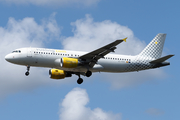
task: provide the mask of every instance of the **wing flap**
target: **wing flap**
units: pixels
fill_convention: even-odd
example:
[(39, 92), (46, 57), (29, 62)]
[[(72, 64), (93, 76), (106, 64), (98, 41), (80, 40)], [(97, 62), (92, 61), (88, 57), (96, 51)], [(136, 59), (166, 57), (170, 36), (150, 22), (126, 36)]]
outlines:
[(163, 57), (162, 57), (152, 61), (149, 63), (161, 63), (165, 61), (175, 55), (168, 55)]

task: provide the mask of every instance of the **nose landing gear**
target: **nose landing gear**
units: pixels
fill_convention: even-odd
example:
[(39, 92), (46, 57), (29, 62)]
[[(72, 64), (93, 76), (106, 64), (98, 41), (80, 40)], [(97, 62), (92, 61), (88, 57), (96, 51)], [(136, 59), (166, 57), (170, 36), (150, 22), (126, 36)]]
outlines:
[(30, 66), (28, 64), (27, 68), (27, 72), (25, 74), (27, 77), (29, 74)]

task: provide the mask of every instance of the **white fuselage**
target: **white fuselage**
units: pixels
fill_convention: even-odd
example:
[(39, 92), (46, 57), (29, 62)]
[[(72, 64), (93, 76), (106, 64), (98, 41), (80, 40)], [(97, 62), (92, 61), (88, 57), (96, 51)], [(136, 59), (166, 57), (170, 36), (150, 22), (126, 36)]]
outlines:
[[(65, 68), (61, 67), (59, 63), (61, 58), (65, 57), (76, 58), (83, 55), (87, 53), (87, 52), (74, 51), (64, 50), (51, 49), (39, 48), (23, 48), (15, 50), (13, 53), (8, 54), (5, 58), (8, 61), (15, 64), (29, 66), (42, 67), (55, 68), (67, 71), (80, 72), (86, 72), (88, 68), (84, 67), (86, 66), (79, 66), (75, 68)], [(113, 54), (109, 54), (105, 56), (104, 57), (104, 58), (99, 59), (97, 63), (95, 64), (93, 68), (89, 68), (92, 72), (126, 72), (137, 71), (147, 69), (149, 69), (153, 67), (148, 61), (154, 59), (150, 59), (145, 61), (141, 61), (141, 59), (138, 59), (138, 56), (132, 56)]]
[(157, 68), (165, 66), (170, 65), (170, 62), (165, 61), (175, 55), (169, 55), (162, 57), (161, 56), (166, 36), (166, 34), (160, 33), (142, 50), (142, 52), (135, 56), (122, 55), (114, 54), (108, 54), (111, 52), (115, 52), (113, 51), (117, 48), (116, 46), (124, 41), (125, 41), (125, 43), (127, 38), (117, 40), (106, 45), (100, 48), (90, 52), (71, 51), (67, 50), (50, 49), (40, 48), (25, 48), (17, 49), (11, 53), (5, 56), (5, 58), (7, 61), (15, 64), (27, 66), (27, 71), (25, 74), (27, 77), (29, 74), (30, 66), (38, 67), (42, 67), (53, 68), (49, 70), (49, 72), (50, 78), (55, 79), (63, 79), (66, 77), (71, 77), (73, 73), (79, 77), (77, 81), (78, 84), (82, 84), (83, 80), (80, 75), (85, 75), (83, 76), (90, 77), (92, 74), (92, 72), (112, 72), (117, 73), (124, 72), (128, 72), (144, 70), (148, 69)]

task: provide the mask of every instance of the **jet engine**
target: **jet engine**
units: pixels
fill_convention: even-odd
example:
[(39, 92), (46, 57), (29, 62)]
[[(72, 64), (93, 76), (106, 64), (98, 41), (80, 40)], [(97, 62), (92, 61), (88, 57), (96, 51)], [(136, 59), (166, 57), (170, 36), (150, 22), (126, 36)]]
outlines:
[(70, 77), (73, 76), (69, 73), (64, 71), (65, 70), (54, 69), (50, 69), (49, 72), (50, 78), (55, 79), (64, 79), (66, 77)]
[(60, 66), (66, 68), (75, 68), (81, 64), (78, 60), (79, 59), (73, 58), (68, 58), (64, 57), (60, 59), (62, 60), (61, 61)]

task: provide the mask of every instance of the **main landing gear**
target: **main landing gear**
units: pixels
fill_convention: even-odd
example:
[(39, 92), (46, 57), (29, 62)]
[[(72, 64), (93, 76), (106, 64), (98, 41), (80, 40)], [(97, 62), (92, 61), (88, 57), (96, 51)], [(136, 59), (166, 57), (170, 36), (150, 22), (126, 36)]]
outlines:
[(81, 84), (83, 81), (83, 79), (79, 77), (79, 79), (77, 81), (78, 84)]
[[(79, 84), (83, 83), (83, 80), (80, 76), (80, 73), (76, 74), (79, 76), (79, 80), (78, 78), (77, 82)], [(92, 74), (92, 72), (88, 70), (85, 74), (86, 77), (90, 77)]]
[(25, 74), (27, 77), (29, 74), (30, 66), (28, 64), (27, 68), (27, 72)]
[(86, 73), (86, 76), (89, 77), (92, 75), (92, 72), (88, 70)]

